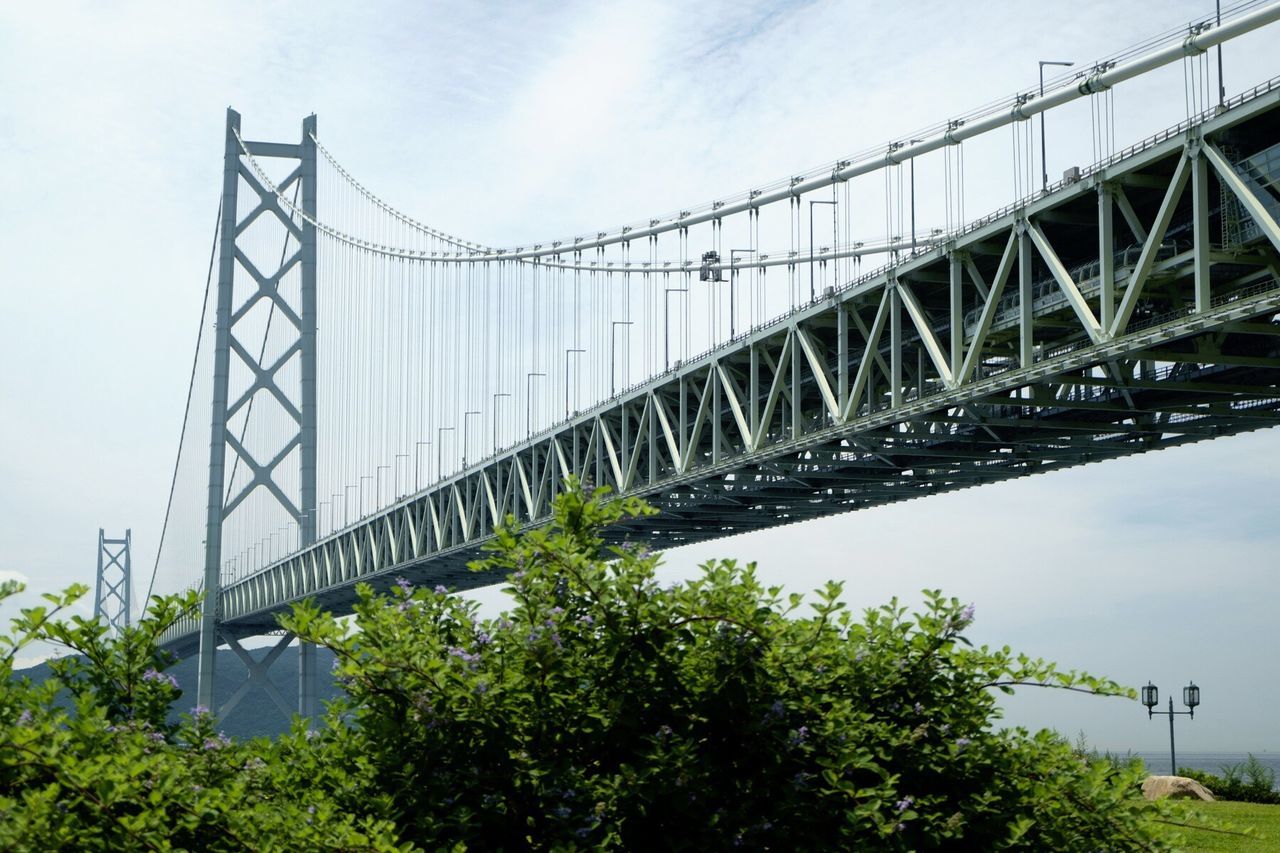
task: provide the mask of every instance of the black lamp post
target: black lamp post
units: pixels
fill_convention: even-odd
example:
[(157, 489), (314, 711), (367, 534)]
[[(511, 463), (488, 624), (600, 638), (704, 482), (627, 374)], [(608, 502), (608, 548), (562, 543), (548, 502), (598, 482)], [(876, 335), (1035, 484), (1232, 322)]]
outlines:
[[(1042, 187), (1042, 192), (1047, 192), (1048, 179), (1046, 153), (1045, 130), (1045, 124), (1044, 111), (1040, 112), (1041, 135)], [(1039, 61), (1039, 73), (1040, 77), (1039, 92), (1040, 98), (1044, 97), (1044, 66), (1056, 66), (1071, 67), (1075, 63), (1067, 61)]]
[(1178, 715), (1187, 715), (1193, 719), (1195, 709), (1200, 703), (1200, 689), (1192, 681), (1188, 686), (1183, 688), (1183, 702), (1188, 707), (1189, 711), (1174, 711), (1172, 696), (1168, 699), (1168, 711), (1154, 711), (1154, 707), (1158, 704), (1158, 688), (1150, 682), (1145, 686), (1141, 688), (1141, 701), (1148, 709), (1150, 719), (1157, 713), (1164, 715), (1168, 715), (1170, 728), (1171, 775), (1177, 775), (1174, 733), (1174, 717)]
[(814, 262), (815, 258), (814, 247), (813, 214), (814, 205), (831, 205), (833, 209), (833, 248), (834, 252), (838, 225), (837, 221), (838, 207), (836, 200), (810, 200), (810, 207), (809, 251), (810, 257), (809, 267), (810, 271), (810, 302), (814, 301), (816, 294), (814, 276)]

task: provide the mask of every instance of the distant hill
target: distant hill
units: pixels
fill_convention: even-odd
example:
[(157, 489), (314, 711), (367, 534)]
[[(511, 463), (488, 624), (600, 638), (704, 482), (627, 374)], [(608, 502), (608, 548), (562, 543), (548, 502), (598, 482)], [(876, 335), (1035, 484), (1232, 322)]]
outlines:
[[(260, 686), (254, 685), (218, 727), (228, 735), (237, 738), (277, 735), (288, 730), (289, 722), (269, 696)], [(248, 678), (247, 669), (231, 650), (218, 650), (215, 671), (215, 694), (217, 705), (222, 706)], [(297, 710), (298, 648), (291, 645), (274, 661), (267, 674), (291, 708)], [(197, 659), (193, 656), (177, 663), (167, 671), (176, 678), (183, 692), (173, 711), (173, 719), (194, 707), (197, 678)], [(317, 647), (317, 711), (322, 714), (325, 702), (343, 695), (342, 689), (330, 676), (334, 656), (329, 650)], [(27, 676), (37, 683), (46, 680), (51, 674), (46, 662), (16, 673)], [(249, 652), (257, 659), (266, 654), (266, 649), (254, 649)]]

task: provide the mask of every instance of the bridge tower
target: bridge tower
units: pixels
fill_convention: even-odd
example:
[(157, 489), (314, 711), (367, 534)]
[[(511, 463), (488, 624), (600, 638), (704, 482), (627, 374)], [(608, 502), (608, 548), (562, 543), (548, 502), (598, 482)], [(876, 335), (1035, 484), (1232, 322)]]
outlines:
[(117, 636), (130, 625), (131, 611), (131, 529), (127, 529), (123, 539), (106, 539), (104, 529), (99, 529), (94, 615), (95, 619), (104, 619), (109, 631)]
[[(226, 120), (223, 188), (220, 214), (206, 539), (198, 666), (197, 703), (215, 711), (213, 688), (216, 646), (225, 642), (247, 663), (251, 681), (260, 680), (284, 711), (284, 702), (265, 679), (265, 669), (278, 654), (278, 648), (262, 662), (253, 661), (238, 643), (239, 638), (221, 629), (219, 608), (224, 525), (251, 494), (262, 489), (298, 528), (300, 548), (316, 541), (316, 236), (313, 221), (317, 202), (315, 115), (303, 120), (300, 142), (293, 144), (243, 140), (239, 114), (229, 107)], [(247, 420), (256, 401), (261, 405), (280, 405), (292, 432), (280, 447), (267, 452), (248, 447), (230, 426), (239, 412)], [(269, 363), (256, 353), (266, 353), (264, 341), (255, 341), (246, 318), (263, 302), (287, 329), (288, 339), (276, 361)], [(251, 261), (245, 239), (260, 217), (271, 217), (285, 228), (285, 251), (265, 266), (260, 258)], [(303, 646), (299, 656), (299, 713), (308, 718), (314, 714), (314, 647)], [(297, 162), (275, 188), (266, 185), (245, 162), (244, 155)], [(282, 208), (277, 195), (292, 191), (300, 200), (301, 217)], [(297, 382), (290, 387), (278, 379), (281, 370), (296, 358)], [(232, 494), (235, 478), (228, 475), (228, 461), (251, 476)], [(245, 389), (230, 387), (234, 357), (236, 371), (249, 377)], [(284, 471), (285, 462), (297, 458), (297, 479)], [(281, 287), (296, 267), (299, 287)], [(241, 205), (240, 192), (247, 188), (253, 205)], [(241, 688), (221, 712), (229, 711), (243, 692)]]

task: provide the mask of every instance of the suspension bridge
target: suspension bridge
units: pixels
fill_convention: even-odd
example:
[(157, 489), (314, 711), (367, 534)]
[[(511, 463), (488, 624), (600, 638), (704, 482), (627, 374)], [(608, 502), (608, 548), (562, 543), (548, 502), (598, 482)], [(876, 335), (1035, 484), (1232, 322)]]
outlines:
[[(465, 590), (501, 580), (465, 568), (505, 518), (529, 527), (545, 522), (566, 476), (645, 498), (662, 511), (611, 532), (665, 548), (1271, 426), (1280, 414), (1280, 78), (1228, 97), (1213, 80), (1211, 50), (1280, 19), (1280, 4), (1245, 3), (1094, 65), (1066, 71), (1044, 85), (800, 175), (622, 226), (505, 248), (486, 245), (425, 224), (374, 195), (321, 143), (316, 116), (305, 119), (298, 142), (256, 142), (228, 110), (222, 191), (180, 447), (151, 592), (203, 589), (203, 606), (162, 638), (177, 653), (200, 655), (199, 703), (228, 713), (244, 690), (217, 707), (212, 686), (215, 647), (228, 644), (286, 714), (295, 709), (264, 676), (290, 635), (258, 661), (240, 645), (245, 638), (280, 633), (275, 617), (306, 597), (337, 613), (350, 613), (357, 581), (384, 588), (398, 579)], [(1176, 122), (1126, 148), (1114, 145), (1114, 86), (1180, 64), (1184, 79), (1167, 97)], [(1036, 162), (1034, 118), (1074, 103), (1089, 105), (1094, 161), (1050, 182), (1043, 156)], [(966, 186), (998, 177), (977, 174), (965, 155), (988, 139), (1004, 147), (1000, 178), (1012, 181), (1012, 203), (974, 218), (966, 209)], [(938, 221), (917, 225), (915, 166), (940, 163), (928, 192)], [(313, 715), (314, 652), (302, 646), (297, 711)]]

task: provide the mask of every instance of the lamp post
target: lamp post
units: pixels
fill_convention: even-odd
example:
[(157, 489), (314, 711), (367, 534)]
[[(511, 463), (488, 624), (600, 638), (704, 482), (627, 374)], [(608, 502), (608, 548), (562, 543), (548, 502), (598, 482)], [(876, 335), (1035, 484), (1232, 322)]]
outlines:
[(544, 377), (547, 375), (542, 372), (529, 372), (526, 376), (526, 429), (527, 437), (531, 437), (532, 433), (531, 425), (532, 407), (532, 400), (531, 387), (533, 377)]
[(358, 518), (364, 518), (363, 495), (363, 481), (373, 479), (375, 478), (371, 475), (363, 475), (359, 477), (358, 484), (358, 508), (359, 514)]
[(666, 288), (664, 292), (664, 369), (670, 370), (669, 345), (669, 299), (672, 293), (687, 293), (687, 288)]
[(617, 327), (622, 326), (629, 326), (633, 325), (633, 321), (611, 321), (610, 360), (610, 397), (616, 395), (616, 335)]
[(381, 505), (381, 470), (390, 470), (392, 466), (386, 465), (382, 465), (376, 467), (375, 474), (375, 484), (376, 498), (374, 504), (375, 512)]
[(730, 249), (730, 279), (729, 283), (730, 293), (730, 339), (732, 340), (736, 334), (735, 324), (736, 310), (735, 292), (737, 272), (735, 262), (737, 254), (755, 254), (758, 250), (750, 249)]
[(1192, 681), (1188, 686), (1183, 688), (1183, 702), (1188, 707), (1189, 711), (1175, 711), (1173, 705), (1173, 698), (1169, 697), (1167, 711), (1153, 711), (1159, 700), (1157, 687), (1150, 682), (1145, 686), (1141, 688), (1141, 701), (1147, 707), (1150, 719), (1156, 714), (1168, 715), (1170, 729), (1171, 775), (1177, 775), (1174, 733), (1174, 716), (1179, 715), (1187, 715), (1193, 719), (1195, 709), (1200, 703), (1200, 690)]
[(456, 431), (456, 427), (439, 427), (437, 431), (436, 447), (437, 449), (437, 457), (436, 480), (438, 481), (443, 478), (442, 441), (442, 433), (446, 431)]
[[(402, 458), (406, 460), (406, 464), (410, 456), (406, 453), (395, 454), (396, 463), (395, 466), (395, 484), (396, 498), (397, 500), (404, 495), (401, 491), (399, 482), (400, 472), (400, 464), (398, 460)], [(406, 479), (406, 487), (407, 485), (407, 477)]]
[(813, 209), (815, 205), (833, 205), (833, 247), (838, 230), (836, 200), (813, 200), (809, 202), (810, 208), (810, 227), (809, 231), (810, 261), (809, 265), (810, 271), (810, 294), (812, 303), (816, 295), (814, 280), (814, 256), (813, 217)]
[(581, 354), (587, 351), (582, 348), (567, 348), (565, 351), (565, 414), (566, 420), (569, 416), (570, 410), (570, 356), (574, 354)]
[(464, 419), (463, 430), (464, 434), (463, 441), (464, 445), (462, 459), (462, 467), (466, 469), (469, 453), (469, 441), (470, 433), (467, 418), (470, 416), (478, 416), (483, 413), (478, 410), (472, 410), (463, 412), (463, 421)]
[(420, 457), (419, 453), (421, 446), (428, 446), (432, 444), (431, 440), (424, 440), (415, 443), (414, 456), (414, 483), (415, 493), (421, 490), (420, 481)]
[(350, 524), (349, 505), (348, 495), (350, 490), (358, 488), (353, 485), (347, 485), (344, 489), (343, 496), (344, 514), (344, 527)]
[(491, 452), (496, 453), (499, 447), (498, 428), (498, 402), (499, 398), (511, 398), (511, 393), (500, 392), (492, 395), (493, 399), (493, 420), (491, 445)]
[[(1041, 124), (1041, 144), (1042, 174), (1042, 192), (1047, 192), (1048, 179), (1046, 153), (1045, 128), (1045, 116), (1043, 110), (1040, 114)], [(1043, 61), (1039, 63), (1039, 95), (1042, 99), (1044, 95), (1044, 67), (1049, 66), (1058, 66), (1069, 67), (1073, 66), (1075, 62), (1063, 61)]]

